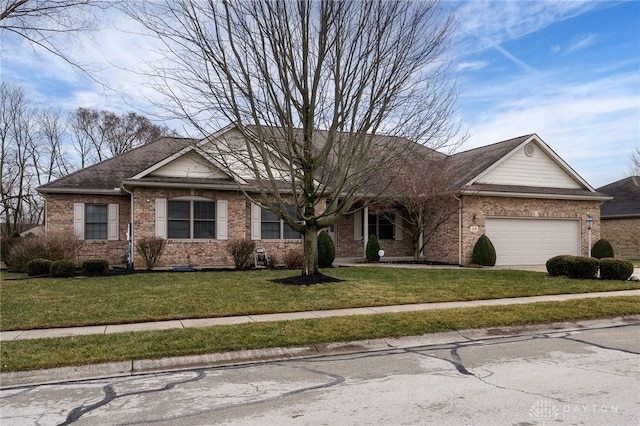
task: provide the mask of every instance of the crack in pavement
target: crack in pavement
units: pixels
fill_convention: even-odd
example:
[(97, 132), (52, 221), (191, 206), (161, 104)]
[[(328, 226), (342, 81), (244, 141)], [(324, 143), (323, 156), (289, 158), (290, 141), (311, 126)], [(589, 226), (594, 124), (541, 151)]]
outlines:
[(77, 407), (71, 410), (64, 422), (59, 424), (59, 426), (69, 425), (80, 419), (83, 415), (102, 407), (112, 402), (117, 399), (137, 395), (163, 392), (171, 389), (178, 385), (198, 381), (206, 377), (206, 373), (202, 369), (190, 370), (196, 374), (195, 377), (170, 382), (157, 389), (147, 389), (139, 391), (129, 392), (119, 394), (113, 389), (115, 385), (111, 384), (104, 386), (103, 389), (105, 396), (102, 400), (90, 405)]

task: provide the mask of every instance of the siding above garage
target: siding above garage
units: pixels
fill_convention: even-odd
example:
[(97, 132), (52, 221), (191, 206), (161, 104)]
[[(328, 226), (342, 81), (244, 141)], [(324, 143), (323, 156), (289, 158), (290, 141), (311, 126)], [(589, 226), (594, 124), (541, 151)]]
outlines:
[(479, 177), (475, 182), (482, 184), (529, 186), (552, 188), (582, 189), (582, 185), (577, 182), (544, 151), (540, 145), (533, 141), (520, 147), (503, 160), (495, 164), (495, 166)]

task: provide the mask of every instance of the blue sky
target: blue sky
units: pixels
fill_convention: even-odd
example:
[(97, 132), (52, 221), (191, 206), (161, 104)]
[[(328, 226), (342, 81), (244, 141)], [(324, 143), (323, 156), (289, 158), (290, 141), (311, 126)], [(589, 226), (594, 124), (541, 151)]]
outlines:
[[(443, 1), (442, 6), (456, 14), (457, 25), (449, 54), (458, 82), (461, 121), (471, 137), (460, 149), (468, 149), (535, 132), (579, 174), (593, 186), (598, 187), (625, 177), (631, 153), (640, 145), (640, 2), (636, 1)], [(154, 110), (147, 98), (154, 98), (154, 93), (144, 86), (144, 78), (126, 70), (139, 69), (149, 57), (153, 40), (137, 36), (134, 24), (122, 16), (114, 16), (102, 21), (104, 28), (79, 40), (69, 39), (60, 40), (72, 59), (95, 71), (101, 85), (75, 70), (65, 62), (6, 34), (2, 34), (0, 73), (2, 80), (22, 85), (30, 99), (35, 103), (73, 110), (79, 107), (106, 109), (121, 112), (135, 109), (141, 113)]]

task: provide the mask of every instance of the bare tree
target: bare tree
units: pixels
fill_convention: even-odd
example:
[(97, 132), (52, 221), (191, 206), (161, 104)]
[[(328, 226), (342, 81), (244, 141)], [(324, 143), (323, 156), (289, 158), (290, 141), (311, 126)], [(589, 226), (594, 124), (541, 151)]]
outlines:
[[(448, 159), (446, 155), (433, 151), (425, 151), (424, 155), (418, 155), (407, 163), (387, 191), (389, 195), (371, 207), (373, 211), (385, 217), (392, 223), (396, 223), (411, 240), (413, 259), (417, 261), (424, 249), (441, 226), (451, 218), (459, 209), (459, 204), (456, 197), (455, 191), (451, 189), (450, 180), (450, 168)], [(392, 216), (392, 212), (397, 209), (402, 211), (402, 222), (396, 222)]]
[[(156, 88), (166, 96), (172, 113), (188, 120), (205, 135), (210, 135), (216, 123), (232, 123), (242, 136), (241, 142), (212, 140), (215, 156), (228, 172), (254, 182), (260, 194), (244, 190), (247, 196), (273, 212), (304, 237), (304, 256), (303, 275), (318, 274), (316, 241), (318, 231), (334, 224), (339, 217), (363, 207), (389, 186), (397, 170), (422, 144), (437, 148), (449, 143), (456, 135), (458, 127), (451, 119), (455, 112), (456, 92), (448, 74), (448, 65), (444, 57), (452, 29), (452, 17), (443, 15), (437, 2), (377, 1), (373, 2), (325, 1), (219, 1), (177, 0), (163, 3), (130, 3), (128, 12), (162, 41), (167, 61), (165, 66), (155, 64), (150, 76), (156, 79)], [(288, 214), (288, 204), (295, 205), (295, 215)]]
[(132, 112), (118, 115), (110, 111), (100, 111), (84, 108), (79, 108), (69, 116), (69, 124), (73, 131), (73, 147), (80, 157), (82, 168), (95, 162), (102, 161), (113, 156), (121, 154), (133, 148), (153, 141), (163, 136), (177, 135), (177, 134), (166, 126), (155, 125), (147, 118)]
[(92, 14), (96, 7), (103, 8), (108, 6), (108, 2), (100, 0), (1, 0), (0, 5), (0, 31), (14, 34), (26, 40), (33, 45), (41, 48), (61, 58), (78, 68), (83, 69), (80, 65), (73, 62), (67, 54), (61, 49), (59, 36), (71, 36), (91, 30), (99, 20)]
[(640, 147), (636, 147), (634, 152), (632, 153), (630, 157), (630, 161), (628, 170), (629, 176), (640, 176)]

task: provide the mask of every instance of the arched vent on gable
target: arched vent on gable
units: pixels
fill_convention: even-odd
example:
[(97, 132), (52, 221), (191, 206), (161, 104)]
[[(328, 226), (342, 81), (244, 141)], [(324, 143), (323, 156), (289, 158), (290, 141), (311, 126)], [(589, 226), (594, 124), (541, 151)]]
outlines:
[(535, 151), (535, 146), (533, 143), (529, 143), (524, 147), (524, 151), (527, 156), (530, 157), (534, 155)]

